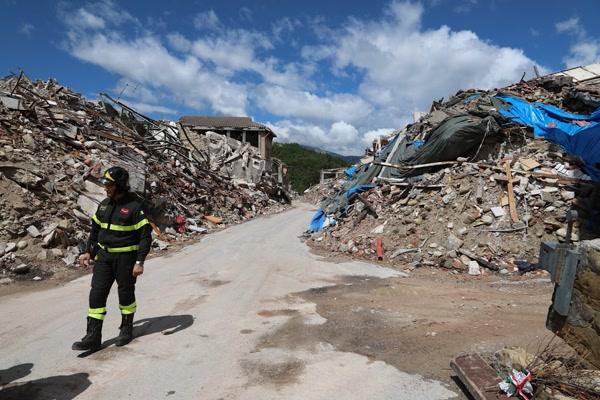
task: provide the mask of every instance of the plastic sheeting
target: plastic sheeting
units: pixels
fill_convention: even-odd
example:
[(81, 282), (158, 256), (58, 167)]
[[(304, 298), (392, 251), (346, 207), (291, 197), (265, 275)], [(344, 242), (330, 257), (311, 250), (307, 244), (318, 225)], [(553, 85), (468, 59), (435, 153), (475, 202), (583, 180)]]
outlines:
[(355, 173), (357, 169), (357, 167), (355, 166), (351, 166), (351, 167), (346, 168), (344, 172), (348, 178), (352, 178)]
[[(402, 141), (389, 161), (394, 164), (422, 164), (443, 161), (451, 161), (474, 152), (477, 148), (486, 138), (490, 138), (498, 132), (500, 128), (494, 117), (490, 116), (483, 118), (470, 115), (460, 115), (447, 119), (435, 128), (427, 137), (424, 144), (418, 146), (416, 141), (410, 141), (406, 138)], [(406, 172), (390, 168), (385, 170), (384, 177), (400, 178), (423, 173), (423, 170)]]
[[(600, 108), (589, 115), (572, 114), (554, 106), (541, 103), (531, 103), (519, 98), (508, 96), (496, 96), (500, 99), (510, 104), (509, 108), (498, 110), (502, 115), (517, 123), (532, 127), (535, 137), (541, 137), (551, 141), (561, 146), (568, 152), (580, 158), (584, 162), (586, 173), (596, 181), (600, 181)], [(587, 121), (588, 125), (580, 126), (572, 121)]]
[(365, 185), (361, 185), (352, 187), (345, 192), (345, 196), (348, 198), (352, 196), (352, 194), (356, 193), (360, 193), (368, 190), (376, 186), (372, 184), (363, 184)]
[(316, 232), (320, 231), (328, 226), (332, 226), (336, 224), (335, 219), (327, 216), (323, 210), (320, 207), (313, 216), (309, 225), (309, 232)]

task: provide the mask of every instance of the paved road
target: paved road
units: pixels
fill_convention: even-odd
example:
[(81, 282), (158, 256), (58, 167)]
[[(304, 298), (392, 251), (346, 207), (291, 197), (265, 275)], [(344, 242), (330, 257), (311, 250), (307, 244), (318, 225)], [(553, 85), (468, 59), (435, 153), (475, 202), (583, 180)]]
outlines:
[(308, 207), (301, 206), (282, 214), (259, 219), (210, 235), (201, 242), (168, 256), (148, 261), (145, 275), (138, 282), (138, 311), (134, 341), (125, 348), (117, 348), (109, 341), (117, 335), (119, 319), (115, 286), (110, 297), (103, 338), (108, 346), (99, 352), (82, 357), (70, 350), (71, 343), (82, 336), (90, 276), (83, 277), (58, 288), (0, 298), (0, 378), (3, 384), (12, 381), (0, 391), (0, 399), (215, 399), (441, 399), (450, 398), (455, 395), (440, 383), (404, 373), (387, 364), (352, 353), (337, 352), (329, 343), (316, 343), (312, 349), (270, 347), (267, 338), (276, 333), (292, 313), (304, 315), (304, 324), (324, 323), (313, 305), (296, 298), (292, 293), (333, 284), (345, 275), (394, 276), (395, 271), (359, 262), (331, 264), (312, 254), (298, 238), (311, 215)]

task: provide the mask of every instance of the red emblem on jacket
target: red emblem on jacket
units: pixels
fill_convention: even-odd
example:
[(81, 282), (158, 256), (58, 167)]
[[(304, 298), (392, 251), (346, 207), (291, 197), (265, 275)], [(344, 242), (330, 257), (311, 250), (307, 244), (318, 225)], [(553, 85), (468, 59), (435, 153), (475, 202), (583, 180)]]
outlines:
[(131, 210), (125, 207), (124, 207), (120, 209), (120, 214), (124, 216), (127, 216), (129, 213), (130, 211)]

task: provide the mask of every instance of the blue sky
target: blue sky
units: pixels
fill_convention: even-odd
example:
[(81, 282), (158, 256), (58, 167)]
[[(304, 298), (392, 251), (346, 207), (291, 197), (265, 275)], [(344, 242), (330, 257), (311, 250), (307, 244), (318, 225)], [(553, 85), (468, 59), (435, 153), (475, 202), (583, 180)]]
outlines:
[(157, 118), (176, 119), (183, 115), (247, 115), (274, 128), (280, 140), (304, 143), (345, 154), (358, 154), (375, 137), (411, 122), (413, 111), (427, 110), (432, 100), (448, 95), (463, 87), (495, 88), (533, 74), (533, 64), (545, 73), (600, 61), (600, 26), (595, 19), (600, 15), (600, 1), (425, 0), (421, 1), (288, 1), (280, 0), (258, 1), (60, 1), (0, 0), (1, 75), (7, 75), (22, 68), (33, 79), (53, 78), (94, 100), (100, 91), (116, 95), (143, 112)]

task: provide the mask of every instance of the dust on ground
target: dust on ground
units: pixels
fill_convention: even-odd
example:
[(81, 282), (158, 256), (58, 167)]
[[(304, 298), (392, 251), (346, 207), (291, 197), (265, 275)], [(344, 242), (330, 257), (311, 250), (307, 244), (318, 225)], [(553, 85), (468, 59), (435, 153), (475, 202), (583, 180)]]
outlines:
[(523, 281), (502, 279), (496, 276), (468, 277), (453, 275), (445, 271), (429, 268), (414, 270), (408, 278), (341, 277), (337, 285), (312, 289), (294, 295), (316, 305), (318, 314), (327, 320), (323, 325), (305, 324), (303, 315), (285, 311), (258, 314), (266, 318), (278, 315), (289, 315), (290, 319), (278, 330), (263, 336), (257, 345), (257, 349), (282, 348), (313, 351), (320, 342), (330, 343), (339, 351), (358, 353), (371, 359), (383, 361), (403, 371), (451, 383), (452, 372), (448, 364), (455, 355), (465, 352), (493, 352), (505, 346), (521, 346), (535, 354), (553, 335), (545, 327), (546, 313), (551, 300), (552, 287), (548, 280), (543, 278)]

